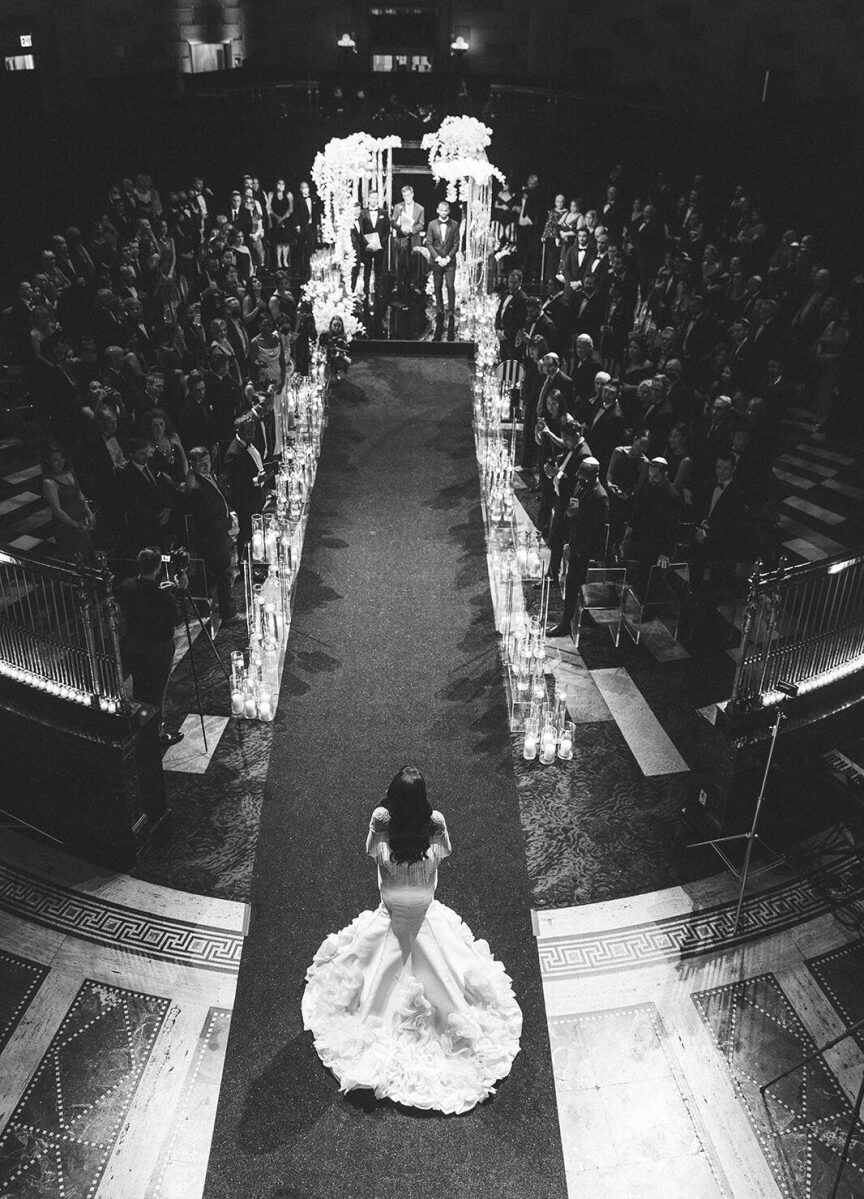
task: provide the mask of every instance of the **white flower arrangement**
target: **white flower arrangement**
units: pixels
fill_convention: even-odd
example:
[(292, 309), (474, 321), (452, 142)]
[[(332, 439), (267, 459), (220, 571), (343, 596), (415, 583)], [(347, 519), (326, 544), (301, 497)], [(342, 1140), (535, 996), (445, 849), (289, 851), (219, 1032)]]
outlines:
[(448, 183), (448, 199), (458, 199), (462, 180), (472, 179), (481, 184), (488, 184), (493, 176), (503, 183), (505, 177), (501, 171), (488, 162), (486, 151), (491, 142), (491, 130), (474, 117), (464, 116), (446, 116), (438, 130), (425, 134), (420, 145), (429, 152), (429, 164), (434, 176)]
[(311, 262), (312, 274), (309, 281), (302, 289), (301, 297), (312, 304), (316, 327), (319, 333), (327, 329), (333, 316), (341, 317), (344, 326), (346, 343), (350, 343), (355, 337), (365, 332), (365, 328), (355, 312), (354, 298), (346, 288), (339, 264), (332, 259), (331, 251), (325, 249), (316, 252)]

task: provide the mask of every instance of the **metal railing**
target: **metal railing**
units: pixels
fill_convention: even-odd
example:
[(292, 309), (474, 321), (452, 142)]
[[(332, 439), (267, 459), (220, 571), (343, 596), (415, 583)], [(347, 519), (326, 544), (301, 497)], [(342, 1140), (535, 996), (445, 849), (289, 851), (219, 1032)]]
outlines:
[(829, 560), (763, 572), (759, 570), (752, 576), (746, 605), (740, 656), (729, 707), (740, 714), (778, 702), (782, 696), (777, 685), (791, 683), (801, 693), (813, 690), (864, 667), (864, 553), (842, 555)]
[(29, 560), (4, 549), (0, 554), (0, 674), (56, 696), (113, 713), (124, 713), (130, 708), (124, 693), (115, 600), (112, 591), (112, 577), (107, 568), (95, 569), (56, 565)]

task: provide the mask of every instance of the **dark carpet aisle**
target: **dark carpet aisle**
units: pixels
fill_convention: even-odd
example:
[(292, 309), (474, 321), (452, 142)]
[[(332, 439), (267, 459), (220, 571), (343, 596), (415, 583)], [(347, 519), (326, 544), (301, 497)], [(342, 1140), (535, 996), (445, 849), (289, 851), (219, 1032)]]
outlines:
[[(253, 889), (251, 924), (243, 956), (205, 1195), (209, 1199), (563, 1199), (566, 1193), (541, 982), (530, 918), (531, 901), (489, 592), (471, 417), (470, 368), (467, 361), (432, 357), (359, 362), (334, 397), (312, 504), (262, 815)], [(438, 898), (458, 912), (508, 969), (525, 1016), (522, 1046), (510, 1077), (488, 1103), (458, 1118), (408, 1110), (358, 1092), (346, 1099), (318, 1059), (299, 1015), (305, 970), (321, 940), (378, 902), (375, 869), (363, 852), (369, 816), (395, 771), (409, 761), (425, 771), (432, 802), (447, 816), (455, 853), (440, 871)]]

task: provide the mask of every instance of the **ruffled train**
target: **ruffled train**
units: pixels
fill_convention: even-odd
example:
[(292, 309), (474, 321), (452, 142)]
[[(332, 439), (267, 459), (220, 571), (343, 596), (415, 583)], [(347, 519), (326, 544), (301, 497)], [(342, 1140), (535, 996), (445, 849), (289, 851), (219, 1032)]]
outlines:
[(465, 1112), (496, 1091), (494, 1084), (508, 1075), (518, 1050), (523, 1017), (502, 964), (494, 959), (486, 941), (476, 939), (454, 911), (433, 899), (415, 933), (395, 929), (386, 906), (361, 913), (350, 925), (325, 939), (307, 973), (302, 1008), (304, 1027), (312, 1031), (319, 1058), (338, 1078), (342, 1092), (364, 1087), (403, 1105), (455, 1114)]

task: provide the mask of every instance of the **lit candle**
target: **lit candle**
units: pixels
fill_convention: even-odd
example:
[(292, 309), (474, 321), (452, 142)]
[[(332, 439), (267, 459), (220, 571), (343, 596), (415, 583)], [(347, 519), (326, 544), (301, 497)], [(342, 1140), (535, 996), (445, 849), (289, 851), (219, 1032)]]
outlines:
[(556, 740), (554, 730), (547, 728), (544, 730), (541, 745), (541, 760), (544, 764), (548, 764), (554, 761), (556, 750)]
[(532, 730), (526, 730), (524, 741), (523, 752), (524, 759), (530, 761), (535, 759), (537, 755), (537, 738), (536, 733)]
[(231, 709), (233, 715), (244, 715), (244, 696), (243, 692), (239, 690), (234, 690), (231, 695)]
[(253, 558), (260, 561), (264, 559), (265, 546), (263, 533), (257, 531), (253, 534), (252, 543), (252, 548)]
[(258, 704), (258, 716), (261, 721), (268, 722), (273, 721), (273, 712), (269, 694), (262, 694), (259, 699)]
[(565, 735), (561, 738), (558, 757), (564, 760), (569, 760), (573, 757), (572, 746), (572, 741), (570, 737)]
[(244, 707), (244, 715), (246, 719), (252, 720), (256, 718), (257, 710), (257, 706), (254, 697), (250, 697), (245, 700)]

